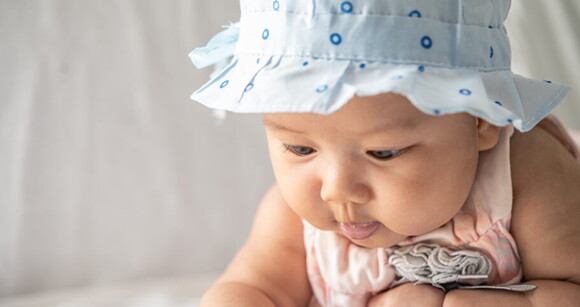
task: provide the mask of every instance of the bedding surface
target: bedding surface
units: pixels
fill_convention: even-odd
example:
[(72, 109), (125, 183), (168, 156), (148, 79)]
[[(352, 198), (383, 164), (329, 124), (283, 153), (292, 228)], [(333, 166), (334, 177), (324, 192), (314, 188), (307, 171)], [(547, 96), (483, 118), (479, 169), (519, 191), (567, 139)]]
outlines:
[(208, 289), (217, 277), (212, 275), (200, 275), (202, 276), (145, 280), (120, 283), (112, 283), (99, 286), (79, 288), (8, 297), (0, 299), (0, 307), (117, 307), (156, 307), (160, 306), (175, 307), (196, 307), (203, 292)]

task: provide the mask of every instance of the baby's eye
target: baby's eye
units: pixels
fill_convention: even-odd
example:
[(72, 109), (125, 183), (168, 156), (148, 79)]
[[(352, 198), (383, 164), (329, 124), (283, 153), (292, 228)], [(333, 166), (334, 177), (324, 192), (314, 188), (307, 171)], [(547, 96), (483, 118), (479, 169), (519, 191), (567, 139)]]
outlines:
[(391, 150), (377, 151), (368, 151), (367, 153), (373, 157), (380, 160), (387, 160), (392, 158), (402, 153), (405, 150), (399, 149), (395, 150)]
[(290, 145), (284, 145), (285, 149), (285, 151), (289, 151), (299, 156), (306, 156), (311, 154), (315, 152), (315, 151), (313, 148), (304, 146)]

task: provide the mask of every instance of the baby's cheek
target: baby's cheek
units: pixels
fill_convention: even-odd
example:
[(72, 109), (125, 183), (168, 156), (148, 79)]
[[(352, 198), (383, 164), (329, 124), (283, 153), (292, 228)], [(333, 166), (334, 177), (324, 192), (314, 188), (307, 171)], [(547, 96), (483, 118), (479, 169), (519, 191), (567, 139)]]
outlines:
[[(320, 190), (319, 185), (316, 181), (314, 176), (309, 176), (305, 174), (300, 175), (294, 174), (294, 176), (281, 176), (283, 177), (277, 180), (282, 194), (287, 203), (296, 214), (317, 228), (326, 229), (330, 226), (328, 224), (334, 219), (326, 206), (320, 197)], [(295, 178), (300, 178), (299, 180), (295, 180)]]
[(442, 208), (433, 202), (429, 202), (423, 205), (413, 204), (405, 207), (406, 212), (399, 214), (395, 214), (391, 215), (391, 224), (386, 226), (398, 233), (410, 236), (415, 236), (424, 234), (438, 228), (448, 222), (456, 214), (457, 210), (450, 210), (447, 208)]
[(400, 180), (397, 184), (392, 186), (389, 194), (385, 193), (385, 199), (384, 203), (386, 203), (384, 216), (387, 221), (388, 227), (395, 232), (411, 236), (423, 234), (441, 226), (455, 216), (460, 209), (466, 197), (459, 197), (452, 191), (443, 192), (440, 184), (432, 177), (427, 174), (415, 176), (415, 180)]

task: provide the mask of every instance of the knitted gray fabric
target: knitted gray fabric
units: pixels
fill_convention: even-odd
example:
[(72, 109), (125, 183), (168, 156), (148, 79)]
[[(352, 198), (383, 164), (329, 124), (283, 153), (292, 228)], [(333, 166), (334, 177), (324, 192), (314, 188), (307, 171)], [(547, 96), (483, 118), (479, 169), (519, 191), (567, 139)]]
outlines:
[(486, 283), (488, 275), (491, 271), (491, 264), (485, 255), (475, 251), (467, 250), (451, 250), (434, 244), (418, 243), (417, 244), (388, 250), (389, 254), (388, 262), (395, 270), (398, 277), (396, 284), (411, 282), (418, 284), (428, 283), (443, 289), (449, 289), (449, 284), (465, 283), (474, 285), (479, 284)]

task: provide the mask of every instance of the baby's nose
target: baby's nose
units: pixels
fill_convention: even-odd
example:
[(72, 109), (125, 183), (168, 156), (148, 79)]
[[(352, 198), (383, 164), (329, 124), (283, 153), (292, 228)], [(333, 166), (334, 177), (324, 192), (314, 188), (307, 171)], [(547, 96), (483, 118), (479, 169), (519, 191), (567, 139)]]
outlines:
[(352, 163), (345, 163), (345, 161), (329, 165), (323, 170), (323, 174), (321, 176), (322, 184), (320, 194), (323, 201), (331, 203), (342, 203), (340, 204), (350, 203), (363, 204), (368, 202), (371, 194), (371, 192), (366, 180), (363, 170)]

